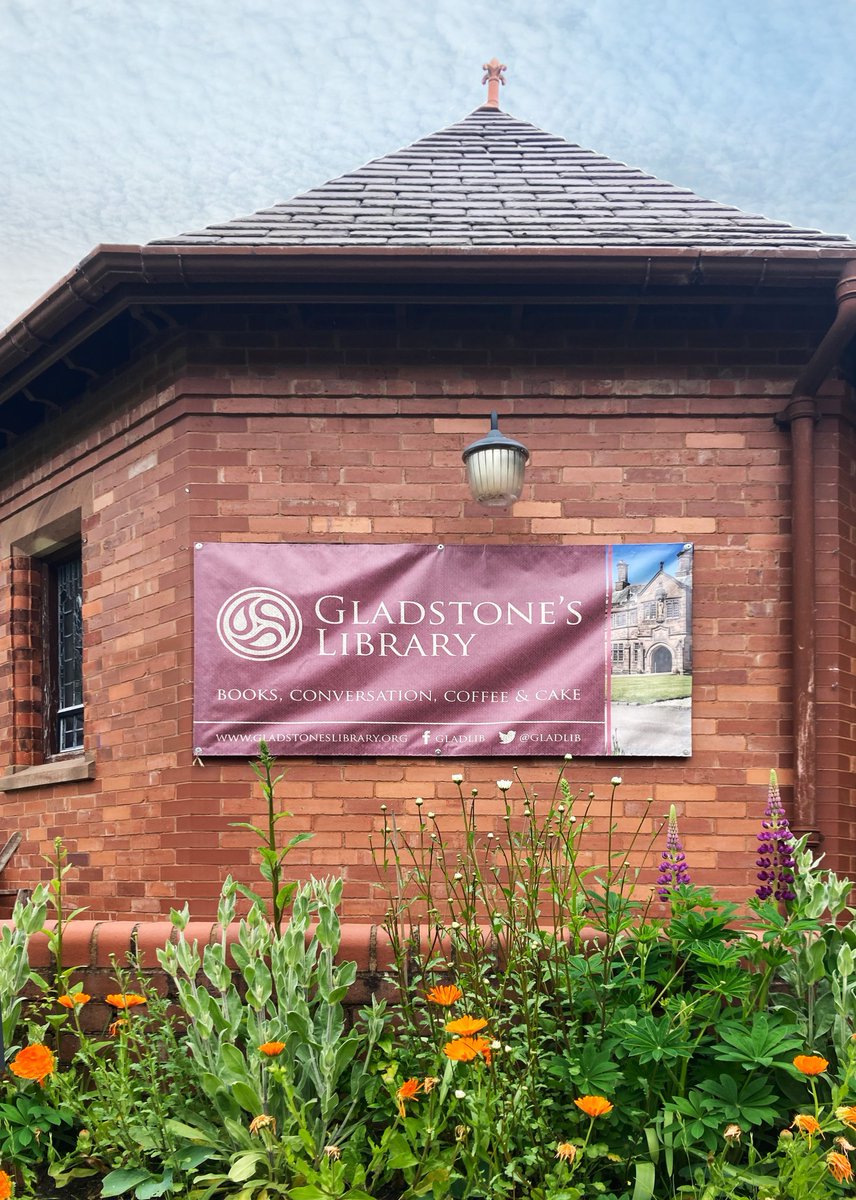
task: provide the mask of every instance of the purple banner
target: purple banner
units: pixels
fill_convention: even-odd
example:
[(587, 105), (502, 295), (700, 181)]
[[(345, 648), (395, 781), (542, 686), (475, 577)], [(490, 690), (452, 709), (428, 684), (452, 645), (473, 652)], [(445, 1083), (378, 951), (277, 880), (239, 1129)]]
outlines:
[[(689, 753), (689, 691), (685, 686), (686, 729), (674, 736), (677, 707), (662, 737), (648, 698), (646, 676), (661, 675), (658, 694), (671, 676), (689, 675), (690, 546), (481, 546), (219, 543), (198, 545), (195, 557), (194, 748), (199, 755), (252, 756), (261, 738), (280, 756), (537, 756)], [(667, 645), (668, 620), (684, 629), (681, 652)], [(626, 698), (615, 705), (611, 692), (619, 673)], [(624, 722), (624, 745), (613, 726), (623, 716), (634, 718)], [(640, 725), (639, 713), (625, 710), (649, 709)]]

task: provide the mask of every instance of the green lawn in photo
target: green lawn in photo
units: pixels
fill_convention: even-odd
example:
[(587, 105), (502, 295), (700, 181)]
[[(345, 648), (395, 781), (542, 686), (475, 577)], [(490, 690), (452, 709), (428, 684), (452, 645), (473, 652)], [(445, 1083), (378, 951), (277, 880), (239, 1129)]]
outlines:
[(692, 677), (688, 675), (664, 674), (642, 675), (612, 676), (611, 685), (612, 701), (616, 703), (637, 704), (649, 704), (665, 700), (684, 698), (691, 696)]

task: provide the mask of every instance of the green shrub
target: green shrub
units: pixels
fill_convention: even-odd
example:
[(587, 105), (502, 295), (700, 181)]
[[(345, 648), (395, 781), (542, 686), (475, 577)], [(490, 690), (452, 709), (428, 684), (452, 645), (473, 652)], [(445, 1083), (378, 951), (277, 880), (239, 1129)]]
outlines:
[[(340, 961), (342, 880), (286, 881), (284, 860), (303, 835), (280, 842), (272, 759), (263, 745), (256, 767), (268, 820), (255, 826), (268, 898), (228, 878), (217, 909), (220, 935), (203, 949), (186, 938), (188, 907), (171, 915), (177, 938), (159, 954), (175, 988), (177, 1014), (117, 965), (116, 1022), (107, 1038), (90, 1038), (79, 1026), (83, 996), (63, 958), (65, 854), (57, 845), (51, 889), (39, 891), (0, 938), (0, 984), (7, 1002), (2, 1024), (13, 1061), (0, 1101), (0, 1153), (28, 1185), (46, 1165), (60, 1186), (100, 1177), (103, 1196), (316, 1200), (668, 1200), (820, 1200), (845, 1193), (853, 1175), (856, 1059), (855, 939), (850, 881), (839, 879), (790, 836), (773, 777), (759, 837), (759, 892), (741, 909), (692, 884), (673, 808), (654, 886), (641, 881), (666, 824), (644, 803), (632, 829), (620, 818), (615, 777), (606, 806), (567, 783), (564, 762), (548, 799), (537, 796), (518, 777), (499, 781), (492, 810), (454, 774), (458, 815), (442, 820), (417, 799), (410, 813), (383, 812), (383, 829), (372, 850), (386, 901), (396, 1000), (388, 1009), (376, 1002), (349, 1021), (345, 1005), (357, 965)], [(59, 919), (51, 935), (58, 975), (49, 983), (28, 971), (25, 940), (42, 926), (48, 902)], [(44, 988), (44, 1005), (21, 1024), (21, 990), (29, 979)], [(77, 1052), (61, 1070), (50, 1047), (74, 1032)], [(251, 904), (227, 950), (240, 894)], [(607, 849), (602, 863), (588, 845), (593, 838)]]

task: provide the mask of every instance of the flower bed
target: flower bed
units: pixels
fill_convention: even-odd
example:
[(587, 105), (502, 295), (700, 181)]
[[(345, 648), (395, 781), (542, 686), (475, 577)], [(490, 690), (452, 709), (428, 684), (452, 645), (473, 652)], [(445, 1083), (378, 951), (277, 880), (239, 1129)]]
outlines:
[[(852, 1192), (856, 1115), (853, 971), (855, 938), (847, 882), (824, 870), (790, 834), (773, 777), (759, 836), (759, 890), (742, 912), (692, 884), (675, 812), (670, 812), (656, 887), (640, 886), (639, 872), (663, 831), (646, 806), (635, 831), (621, 840), (610, 815), (606, 863), (592, 863), (585, 843), (594, 819), (593, 794), (575, 794), (561, 766), (552, 797), (536, 797), (516, 778), (498, 781), (500, 829), (482, 827), (480, 798), (455, 775), (460, 814), (447, 830), (419, 799), (401, 813), (385, 812), (372, 852), (387, 903), (390, 997), (347, 1012), (358, 965), (342, 952), (341, 880), (286, 881), (286, 856), (303, 835), (279, 842), (272, 760), (263, 746), (256, 768), (268, 811), (259, 836), (263, 895), (229, 879), (223, 888), (214, 935), (201, 948), (187, 909), (172, 914), (173, 939), (157, 951), (171, 994), (150, 988), (135, 963), (117, 962), (114, 986), (103, 998), (114, 1014), (104, 1034), (85, 1019), (93, 1000), (68, 956), (76, 914), (64, 912), (65, 854), (58, 844), (52, 885), (38, 888), (0, 935), (0, 976), (7, 1069), (0, 1099), (0, 1200), (7, 1196), (100, 1196), (320, 1200), (504, 1200), (645, 1200), (678, 1196), (803, 1200)], [(38, 973), (29, 962), (28, 942), (44, 935), (52, 950), (52, 968)], [(36, 987), (41, 1000), (25, 1009), (25, 988)]]

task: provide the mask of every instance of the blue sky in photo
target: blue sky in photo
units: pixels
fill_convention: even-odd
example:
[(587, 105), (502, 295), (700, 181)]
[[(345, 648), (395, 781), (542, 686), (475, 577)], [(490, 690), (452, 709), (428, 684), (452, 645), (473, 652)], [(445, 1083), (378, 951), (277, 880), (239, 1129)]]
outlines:
[(99, 243), (137, 244), (255, 211), (379, 157), (462, 118), (485, 99), (480, 66), (495, 55), (509, 66), (500, 104), (506, 111), (563, 137), (714, 199), (801, 226), (856, 236), (856, 157), (854, 153), (852, 81), (856, 50), (856, 3), (848, 0), (560, 0), (294, 0), (1, 0), (0, 28), (0, 328), (7, 325)]
[(641, 584), (647, 582), (659, 569), (661, 560), (664, 564), (664, 569), (667, 573), (675, 575), (677, 566), (677, 557), (684, 547), (685, 543), (612, 544), (613, 578), (617, 576), (617, 565), (619, 561), (628, 562), (628, 580), (630, 584)]

